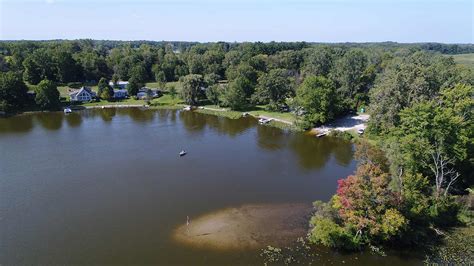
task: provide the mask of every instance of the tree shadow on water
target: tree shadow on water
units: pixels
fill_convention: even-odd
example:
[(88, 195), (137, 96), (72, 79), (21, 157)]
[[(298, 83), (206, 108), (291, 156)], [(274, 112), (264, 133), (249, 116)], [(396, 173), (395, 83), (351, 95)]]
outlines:
[(33, 128), (34, 127), (33, 120), (33, 115), (27, 114), (23, 115), (13, 116), (12, 117), (0, 118), (0, 134), (5, 133), (25, 133), (30, 132)]
[(64, 114), (61, 112), (49, 112), (45, 113), (39, 113), (35, 116), (38, 123), (40, 125), (45, 129), (54, 131), (55, 130), (59, 130), (62, 126), (62, 125), (64, 118)]
[(336, 162), (343, 166), (347, 166), (351, 163), (353, 156), (352, 143), (336, 138), (329, 137), (317, 138), (301, 133), (293, 135), (289, 142), (289, 147), (296, 155), (301, 166), (306, 169), (320, 169), (325, 166), (332, 156), (334, 156)]

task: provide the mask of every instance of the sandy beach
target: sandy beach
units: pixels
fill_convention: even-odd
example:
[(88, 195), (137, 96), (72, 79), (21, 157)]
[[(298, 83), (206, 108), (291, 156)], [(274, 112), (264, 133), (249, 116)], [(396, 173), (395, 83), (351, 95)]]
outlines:
[(179, 225), (173, 233), (173, 239), (179, 243), (196, 247), (205, 248), (230, 250), (239, 249), (255, 249), (262, 248), (268, 245), (277, 246), (284, 246), (294, 241), (299, 237), (306, 235), (308, 227), (308, 218), (312, 210), (311, 204), (304, 204), (296, 203), (294, 204), (260, 204), (244, 205), (240, 207), (224, 209), (201, 216), (194, 219), (191, 216), (189, 225), (185, 224)]

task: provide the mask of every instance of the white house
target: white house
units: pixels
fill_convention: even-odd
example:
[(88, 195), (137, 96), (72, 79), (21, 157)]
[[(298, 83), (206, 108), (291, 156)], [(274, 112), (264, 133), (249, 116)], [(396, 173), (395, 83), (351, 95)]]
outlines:
[(125, 89), (114, 89), (114, 94), (113, 98), (118, 99), (123, 99), (128, 97), (128, 91)]
[(96, 93), (91, 90), (91, 88), (87, 87), (82, 87), (78, 90), (76, 90), (70, 93), (69, 92), (70, 100), (73, 102), (85, 102), (90, 101), (95, 98), (96, 98)]
[(127, 81), (118, 81), (115, 85), (111, 80), (109, 83), (109, 86), (113, 87), (117, 87), (121, 89), (126, 89), (127, 86), (129, 82)]

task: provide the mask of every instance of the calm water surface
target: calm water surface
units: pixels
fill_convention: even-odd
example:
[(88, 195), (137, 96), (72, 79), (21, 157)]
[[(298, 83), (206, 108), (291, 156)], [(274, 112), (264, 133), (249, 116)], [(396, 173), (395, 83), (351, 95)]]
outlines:
[[(172, 229), (186, 222), (186, 216), (194, 217), (224, 208), (253, 203), (311, 202), (315, 200), (328, 200), (335, 191), (338, 179), (351, 173), (355, 168), (352, 145), (337, 139), (327, 138), (318, 139), (257, 124), (253, 117), (234, 120), (195, 113), (166, 110), (114, 109), (86, 110), (67, 115), (56, 113), (29, 114), (0, 119), (0, 264), (146, 264), (208, 265), (263, 264), (257, 252), (227, 252), (197, 249), (181, 246), (171, 240)], [(394, 265), (420, 263), (416, 259), (399, 256), (379, 257), (367, 254), (344, 255), (329, 251), (323, 259), (327, 264), (349, 262), (364, 265), (390, 264)], [(179, 159), (178, 153), (183, 148), (190, 153)]]

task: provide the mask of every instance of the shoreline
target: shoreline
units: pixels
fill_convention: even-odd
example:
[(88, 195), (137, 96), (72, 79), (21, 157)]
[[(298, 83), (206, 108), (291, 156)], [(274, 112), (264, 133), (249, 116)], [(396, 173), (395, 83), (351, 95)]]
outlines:
[[(213, 108), (201, 106), (192, 107), (190, 111), (203, 114), (229, 118), (230, 119), (238, 119), (247, 115), (257, 119), (263, 118), (272, 120), (266, 125), (286, 130), (295, 131), (302, 131), (296, 127), (294, 122), (279, 118), (266, 115), (261, 115), (250, 112), (235, 111), (223, 108)], [(346, 131), (352, 131), (366, 128), (366, 124), (370, 116), (366, 114), (348, 116), (340, 118), (326, 125), (312, 128), (307, 131), (309, 135), (316, 135), (322, 132), (328, 133), (330, 131), (335, 130), (343, 132)], [(189, 105), (177, 104), (149, 105), (145, 104), (117, 104), (95, 105), (76, 105), (71, 106), (71, 110), (79, 111), (89, 109), (99, 109), (122, 108), (144, 108), (154, 110), (166, 109), (173, 110), (180, 110), (187, 107), (191, 107)], [(35, 111), (26, 111), (8, 115), (9, 114), (0, 115), (0, 117), (4, 117), (27, 114), (50, 112), (61, 112), (59, 111), (37, 110)]]

